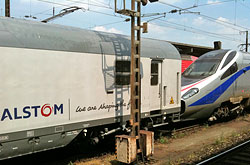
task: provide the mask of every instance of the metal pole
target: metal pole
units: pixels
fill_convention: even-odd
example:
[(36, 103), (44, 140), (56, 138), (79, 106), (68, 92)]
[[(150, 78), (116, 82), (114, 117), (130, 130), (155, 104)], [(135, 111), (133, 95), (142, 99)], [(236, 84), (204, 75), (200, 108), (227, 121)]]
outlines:
[(10, 17), (10, 0), (5, 0), (5, 17)]
[[(117, 2), (115, 1), (115, 11), (120, 14), (126, 15), (131, 17), (131, 54), (130, 59), (131, 63), (130, 70), (130, 106), (131, 110), (130, 111), (130, 121), (131, 131), (130, 136), (123, 136), (125, 135), (116, 136), (117, 152), (117, 159), (122, 162), (131, 163), (131, 161), (135, 161), (135, 156), (138, 161), (138, 154), (141, 154), (142, 161), (144, 161), (144, 156), (148, 156), (153, 153), (153, 134), (152, 132), (140, 130), (141, 114), (141, 81), (140, 68), (141, 46), (141, 4), (142, 4), (141, 0), (131, 0), (131, 10), (125, 8), (125, 0), (123, 0), (124, 9), (118, 10), (116, 8)], [(151, 137), (151, 141), (146, 142), (146, 139), (150, 139)], [(128, 157), (123, 158), (125, 153)], [(127, 149), (123, 148), (123, 146), (127, 146)], [(129, 140), (120, 140), (122, 139), (131, 139)], [(146, 5), (147, 0), (144, 4)], [(145, 32), (147, 29), (145, 27)], [(120, 145), (123, 143), (125, 145)]]
[(248, 31), (246, 31), (246, 52), (248, 52)]
[[(131, 17), (131, 73), (130, 78), (131, 92), (130, 96), (131, 94), (131, 116), (130, 114), (132, 129), (131, 136), (136, 136), (136, 131), (134, 126), (135, 122), (136, 122), (134, 117), (135, 117), (135, 100), (134, 96), (135, 92), (135, 75), (134, 70), (135, 62), (134, 58), (135, 50), (135, 17), (133, 14)], [(131, 0), (131, 10), (135, 11), (135, 0)]]
[(115, 8), (115, 12), (117, 12), (117, 0), (114, 1)]
[(55, 7), (53, 7), (53, 18), (55, 15)]
[[(141, 12), (140, 14), (141, 6), (141, 2), (139, 1), (132, 0), (131, 3), (131, 11), (135, 12), (131, 15), (131, 74), (130, 78), (131, 90), (131, 118), (130, 116), (132, 129), (131, 136), (137, 137), (136, 138), (136, 143), (137, 153), (141, 153), (142, 152), (142, 148), (140, 142), (140, 130), (141, 110), (141, 96), (140, 65), (140, 58), (141, 32)], [(136, 6), (136, 11), (135, 9)]]

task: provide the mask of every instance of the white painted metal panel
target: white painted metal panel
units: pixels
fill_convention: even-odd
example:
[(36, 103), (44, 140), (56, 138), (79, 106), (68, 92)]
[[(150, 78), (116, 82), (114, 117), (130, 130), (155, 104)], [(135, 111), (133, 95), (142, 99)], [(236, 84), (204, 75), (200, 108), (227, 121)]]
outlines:
[[(130, 93), (129, 86), (124, 86), (122, 92), (123, 102), (116, 102), (117, 96), (115, 86), (112, 81), (115, 77), (115, 71), (114, 67), (115, 61), (115, 56), (111, 55), (90, 54), (55, 51), (14, 48), (13, 48), (1, 47), (0, 62), (0, 98), (1, 102), (0, 107), (0, 126), (1, 134), (20, 131), (29, 130), (67, 124), (77, 123), (87, 121), (93, 121), (101, 119), (115, 118), (124, 115), (130, 115), (130, 106), (129, 101)], [(141, 74), (142, 76), (142, 112), (147, 112), (160, 108), (159, 85), (155, 88), (156, 96), (152, 95), (152, 89), (150, 89), (150, 69), (151, 59), (147, 58), (141, 58), (142, 68)], [(179, 68), (180, 71), (180, 60), (164, 60), (163, 70), (164, 84), (168, 87), (166, 92), (167, 96), (173, 96), (176, 101), (176, 73)], [(161, 65), (159, 65), (159, 84), (161, 83)], [(164, 108), (175, 107), (180, 104), (171, 105), (167, 104)], [(157, 103), (157, 107), (151, 106), (153, 102)], [(167, 97), (167, 103), (169, 103), (169, 98)], [(110, 76), (107, 80), (107, 74)], [(125, 56), (122, 58), (130, 58)], [(87, 124), (82, 127), (87, 127)]]
[[(0, 73), (1, 77), (0, 84), (0, 97), (1, 101), (0, 108), (0, 129), (2, 134), (6, 133), (40, 128), (59, 125), (109, 118), (114, 118), (121, 115), (129, 115), (130, 111), (129, 99), (130, 95), (128, 85), (123, 92), (123, 102), (116, 103), (116, 92), (114, 84), (113, 89), (108, 85), (109, 90), (114, 92), (108, 95), (105, 88), (107, 81), (111, 81), (105, 78), (105, 66), (114, 66), (115, 60), (115, 56), (105, 55), (105, 63), (103, 55), (99, 55), (53, 51), (12, 48), (1, 48), (2, 52), (0, 56)], [(142, 58), (143, 67), (142, 72), (142, 103), (143, 112), (150, 111), (149, 104), (150, 94), (147, 90), (150, 84), (150, 59), (146, 58)], [(122, 113), (117, 113), (116, 109), (122, 109)], [(109, 72), (112, 73), (112, 68)]]
[[(128, 106), (129, 96), (128, 91), (124, 96), (124, 103), (121, 105), (116, 105), (114, 98), (115, 94), (107, 94), (104, 87), (104, 80), (101, 65), (103, 56), (99, 55), (51, 51), (25, 49), (1, 48), (0, 63), (1, 68), (0, 71), (1, 78), (0, 83), (0, 97), (1, 101), (0, 110), (0, 116), (1, 122), (0, 127), (1, 133), (5, 133), (24, 130), (78, 122), (83, 121), (87, 121), (115, 117), (115, 112), (116, 106), (122, 106), (126, 107), (123, 115), (129, 114)], [(114, 56), (107, 56), (107, 60), (114, 62)], [(44, 111), (41, 110), (44, 105)]]
[[(163, 95), (162, 108), (165, 109), (177, 107), (180, 107), (180, 93), (181, 85), (180, 80), (181, 66), (181, 61), (177, 60), (165, 59), (162, 64), (162, 92)], [(173, 102), (171, 104), (171, 97)], [(178, 77), (177, 79), (177, 75), (179, 75)], [(165, 90), (164, 88), (165, 86)]]

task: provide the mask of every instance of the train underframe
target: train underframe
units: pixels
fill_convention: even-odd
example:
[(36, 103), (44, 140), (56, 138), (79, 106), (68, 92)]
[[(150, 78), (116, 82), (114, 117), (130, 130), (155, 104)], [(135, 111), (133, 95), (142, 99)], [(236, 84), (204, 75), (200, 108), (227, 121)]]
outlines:
[[(97, 144), (107, 136), (114, 134), (126, 134), (128, 135), (131, 131), (131, 127), (130, 122), (131, 121), (127, 120), (125, 122), (121, 123), (117, 123), (109, 124), (91, 128), (83, 129), (82, 134), (83, 137), (89, 139), (92, 144)], [(157, 127), (166, 125), (172, 123), (181, 121), (180, 120), (180, 112), (173, 113), (169, 114), (165, 114), (160, 110), (158, 111), (151, 111), (151, 115), (147, 117), (142, 118), (141, 121), (141, 130), (150, 130)]]
[(209, 118), (208, 121), (213, 121), (225, 119), (236, 116), (238, 116), (245, 113), (246, 111), (250, 106), (250, 98), (246, 98), (239, 101), (231, 101), (233, 100), (227, 101), (222, 103), (220, 107), (216, 108), (212, 114)]

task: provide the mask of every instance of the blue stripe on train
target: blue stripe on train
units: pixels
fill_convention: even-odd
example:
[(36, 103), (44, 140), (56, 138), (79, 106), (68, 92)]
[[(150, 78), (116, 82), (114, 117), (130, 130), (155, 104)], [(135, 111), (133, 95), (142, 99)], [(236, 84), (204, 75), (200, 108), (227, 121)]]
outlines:
[(249, 66), (247, 67), (246, 67), (242, 69), (236, 73), (223, 83), (215, 89), (205, 96), (195, 102), (190, 105), (189, 104), (189, 108), (191, 106), (195, 106), (207, 104), (211, 104), (215, 102), (227, 89), (231, 86), (233, 82), (245, 72), (249, 70), (250, 70), (250, 66)]

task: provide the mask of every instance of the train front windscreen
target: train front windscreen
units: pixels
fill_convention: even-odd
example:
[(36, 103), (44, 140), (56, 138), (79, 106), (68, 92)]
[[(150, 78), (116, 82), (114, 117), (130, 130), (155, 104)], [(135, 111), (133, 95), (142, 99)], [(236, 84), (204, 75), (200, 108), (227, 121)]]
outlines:
[(220, 63), (220, 60), (216, 59), (212, 60), (211, 59), (207, 60), (206, 59), (202, 60), (197, 60), (192, 64), (183, 72), (182, 76), (191, 78), (206, 77), (207, 77), (214, 74), (216, 71)]
[(228, 51), (229, 50), (215, 50), (217, 51), (212, 51), (207, 53), (203, 55), (199, 58), (193, 63), (183, 72), (182, 76), (186, 78), (204, 78), (213, 75), (217, 70), (220, 63), (224, 56)]

